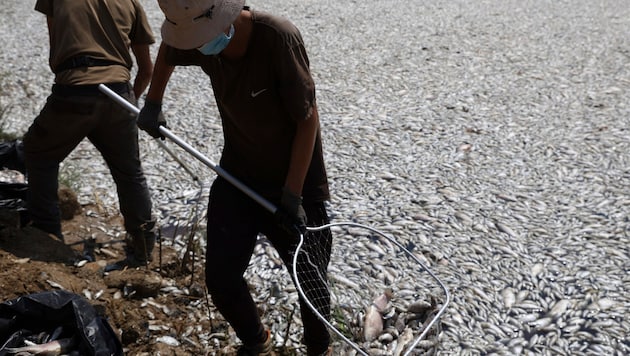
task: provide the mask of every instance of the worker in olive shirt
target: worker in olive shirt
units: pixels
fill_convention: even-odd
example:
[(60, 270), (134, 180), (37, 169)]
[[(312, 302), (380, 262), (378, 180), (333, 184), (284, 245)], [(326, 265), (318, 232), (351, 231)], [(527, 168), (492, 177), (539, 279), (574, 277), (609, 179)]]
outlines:
[[(214, 304), (234, 329), (243, 344), (239, 354), (265, 355), (271, 350), (271, 337), (263, 326), (243, 275), (253, 251), (258, 233), (266, 235), (278, 251), (285, 264), (289, 267), (299, 234), (291, 227), (319, 226), (329, 222), (324, 202), (329, 199), (329, 189), (323, 158), (314, 82), (310, 72), (308, 59), (300, 32), (286, 19), (244, 7), (244, 0), (220, 0), (180, 1), (158, 0), (165, 17), (162, 28), (162, 39), (150, 88), (138, 119), (138, 125), (155, 137), (161, 137), (158, 126), (167, 124), (160, 110), (165, 88), (176, 65), (198, 65), (210, 78), (223, 127), (224, 145), (220, 166), (240, 181), (279, 207), (282, 213), (291, 218), (290, 224), (281, 224), (272, 214), (221, 177), (214, 181), (209, 197), (206, 263), (206, 283)], [(301, 300), (301, 312), (304, 328), (304, 341), (309, 355), (320, 355), (329, 352), (330, 337), (325, 325)], [(308, 244), (324, 251), (323, 259), (313, 259), (319, 266), (310, 273), (325, 277), (332, 240), (330, 229), (308, 234)], [(318, 311), (328, 317), (330, 297), (324, 281), (319, 279), (306, 288), (306, 294), (323, 293), (321, 298), (327, 304)]]
[[(97, 85), (103, 83), (131, 102), (145, 90), (151, 78), (153, 67), (148, 46), (155, 42), (144, 11), (137, 0), (90, 0), (72, 1), (38, 0), (34, 9), (46, 15), (50, 42), (49, 64), (55, 75), (55, 83), (44, 107), (30, 127), (24, 138), (25, 156), (28, 178), (28, 208), (33, 226), (63, 239), (57, 195), (59, 165), (86, 136), (100, 153), (108, 166), (116, 186), (125, 228), (129, 235), (128, 257), (123, 264), (145, 264), (150, 260), (155, 240), (155, 221), (152, 217), (152, 206), (145, 178), (139, 158), (138, 133), (135, 116), (100, 92)], [(131, 51), (135, 57), (138, 69), (133, 85), (130, 83), (132, 62)]]

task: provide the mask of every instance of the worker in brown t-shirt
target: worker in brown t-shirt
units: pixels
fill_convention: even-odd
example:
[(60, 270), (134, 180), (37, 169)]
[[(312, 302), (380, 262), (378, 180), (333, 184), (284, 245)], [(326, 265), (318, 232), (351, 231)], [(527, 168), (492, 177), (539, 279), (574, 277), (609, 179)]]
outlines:
[[(140, 265), (149, 262), (155, 239), (155, 220), (152, 216), (152, 206), (146, 182), (139, 158), (138, 133), (135, 116), (99, 92), (98, 85), (103, 83), (133, 103), (149, 84), (153, 68), (148, 45), (155, 42), (143, 8), (136, 0), (111, 0), (106, 2), (98, 0), (66, 1), (38, 0), (34, 9), (46, 15), (50, 42), (49, 64), (55, 75), (55, 83), (44, 107), (24, 136), (25, 158), (28, 177), (28, 209), (33, 226), (63, 239), (57, 195), (59, 165), (86, 136), (99, 151), (109, 168), (116, 186), (125, 227), (129, 235), (128, 256), (120, 265)], [(138, 67), (134, 83), (130, 85), (132, 61), (131, 51), (135, 57)]]
[[(150, 88), (138, 119), (138, 125), (154, 137), (162, 137), (158, 127), (166, 123), (161, 108), (165, 88), (176, 66), (197, 65), (210, 77), (223, 128), (224, 144), (220, 166), (244, 184), (275, 204), (302, 229), (306, 226), (320, 226), (329, 222), (324, 203), (329, 197), (327, 177), (324, 165), (314, 82), (309, 69), (309, 62), (302, 38), (297, 28), (286, 19), (244, 7), (244, 0), (160, 1), (159, 4), (166, 17), (162, 27), (162, 39)], [(271, 338), (261, 321), (243, 276), (254, 248), (258, 233), (263, 233), (272, 243), (287, 266), (291, 266), (291, 260), (298, 234), (282, 224), (267, 210), (219, 176), (212, 185), (208, 213), (206, 268), (206, 283), (214, 304), (234, 329), (243, 344), (239, 354), (264, 355), (271, 351)], [(306, 286), (305, 294), (313, 296), (317, 292), (324, 303), (318, 311), (327, 318), (330, 312), (329, 296), (325, 281), (332, 240), (330, 229), (306, 234), (306, 245), (324, 251), (323, 256), (311, 260), (318, 265), (313, 273), (323, 277)], [(325, 325), (300, 298), (305, 343), (308, 355), (320, 355), (329, 352), (330, 337)]]

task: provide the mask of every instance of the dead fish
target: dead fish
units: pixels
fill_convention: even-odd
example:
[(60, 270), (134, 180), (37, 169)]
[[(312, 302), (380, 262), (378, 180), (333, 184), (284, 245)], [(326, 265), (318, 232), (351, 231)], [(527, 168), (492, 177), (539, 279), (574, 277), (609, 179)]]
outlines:
[(407, 312), (417, 314), (422, 314), (426, 312), (431, 309), (432, 309), (432, 307), (431, 303), (423, 300), (419, 300), (412, 303), (407, 307)]
[(378, 337), (383, 332), (383, 314), (389, 302), (393, 296), (393, 292), (388, 288), (384, 293), (375, 298), (372, 303), (368, 308), (364, 320), (364, 339), (367, 341), (371, 341)]
[(509, 309), (515, 304), (516, 300), (516, 296), (513, 289), (511, 288), (507, 288), (503, 290), (501, 294), (502, 294), (504, 306)]
[(383, 324), (382, 315), (375, 305), (371, 304), (368, 308), (366, 312), (364, 324), (364, 339), (369, 342), (375, 339), (382, 332), (383, 328)]
[(413, 340), (413, 332), (412, 328), (406, 328), (403, 332), (399, 339), (393, 354), (395, 356), (400, 356), (402, 353), (406, 345)]
[(30, 355), (52, 356), (56, 356), (67, 353), (75, 344), (75, 338), (64, 338), (66, 339), (61, 339), (42, 344), (35, 344), (31, 342), (25, 341), (26, 346), (14, 348), (8, 348), (6, 349), (9, 354)]
[(378, 308), (380, 312), (382, 312), (386, 309), (389, 302), (392, 299), (393, 295), (393, 291), (390, 289), (386, 289), (384, 293), (374, 299), (373, 304), (374, 305)]

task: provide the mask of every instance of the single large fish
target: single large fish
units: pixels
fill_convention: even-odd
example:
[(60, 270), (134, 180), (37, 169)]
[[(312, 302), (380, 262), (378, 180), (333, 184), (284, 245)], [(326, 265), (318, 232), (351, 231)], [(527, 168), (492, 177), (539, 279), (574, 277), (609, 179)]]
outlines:
[(61, 339), (42, 344), (35, 344), (25, 340), (26, 346), (14, 348), (7, 348), (6, 351), (10, 354), (18, 356), (29, 356), (33, 355), (48, 356), (57, 356), (68, 352), (75, 345), (75, 338), (64, 338), (66, 339)]
[(375, 298), (372, 303), (367, 309), (364, 321), (364, 337), (365, 341), (371, 341), (378, 337), (383, 332), (383, 313), (393, 296), (393, 290), (387, 289), (384, 293)]

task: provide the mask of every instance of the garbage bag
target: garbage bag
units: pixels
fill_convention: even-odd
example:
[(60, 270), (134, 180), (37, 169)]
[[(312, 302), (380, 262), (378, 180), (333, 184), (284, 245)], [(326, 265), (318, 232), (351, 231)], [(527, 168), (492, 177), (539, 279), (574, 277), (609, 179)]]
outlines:
[(23, 143), (20, 139), (7, 142), (0, 142), (0, 168), (5, 168), (18, 171), (25, 175), (26, 172), (24, 160), (24, 154)]
[[(15, 216), (19, 219), (16, 224), (22, 227), (26, 226), (30, 220), (27, 204), (28, 186), (22, 178), (19, 182), (14, 176), (21, 176), (25, 173), (25, 169), (23, 149), (23, 144), (20, 140), (15, 140), (10, 142), (4, 142), (0, 143), (0, 218), (5, 211), (16, 212)], [(12, 224), (14, 220), (10, 220)]]
[(13, 217), (17, 221), (9, 220), (10, 224), (17, 225), (24, 228), (30, 221), (30, 216), (27, 204), (27, 197), (28, 187), (26, 184), (18, 183), (4, 183), (0, 182), (0, 226), (8, 222), (1, 218), (6, 216), (2, 213), (9, 212), (16, 212), (7, 216)]
[(52, 334), (58, 340), (73, 340), (72, 347), (64, 353), (71, 355), (123, 356), (122, 345), (116, 334), (105, 318), (99, 315), (96, 310), (86, 299), (79, 295), (65, 291), (48, 291), (24, 296), (0, 304), (0, 356), (9, 355), (9, 349), (24, 346), (25, 339), (41, 343), (51, 339)]
[(24, 183), (4, 183), (0, 182), (0, 200), (5, 200), (18, 199), (27, 201), (28, 185)]

